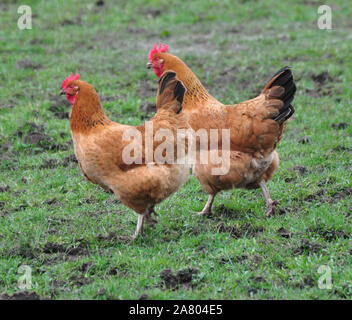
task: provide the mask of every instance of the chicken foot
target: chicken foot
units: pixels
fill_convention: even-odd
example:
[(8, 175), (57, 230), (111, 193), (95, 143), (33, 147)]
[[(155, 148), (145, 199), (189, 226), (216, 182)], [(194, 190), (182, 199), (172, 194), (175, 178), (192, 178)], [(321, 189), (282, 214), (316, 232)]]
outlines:
[(273, 201), (270, 196), (269, 192), (266, 186), (266, 184), (264, 180), (262, 180), (259, 184), (259, 185), (261, 188), (265, 197), (267, 209), (266, 212), (266, 216), (268, 217), (275, 212), (275, 208), (278, 203), (278, 201)]
[(208, 199), (207, 202), (202, 211), (197, 213), (197, 215), (202, 215), (213, 214), (212, 210), (210, 209), (212, 209), (212, 205), (216, 194), (211, 194)]

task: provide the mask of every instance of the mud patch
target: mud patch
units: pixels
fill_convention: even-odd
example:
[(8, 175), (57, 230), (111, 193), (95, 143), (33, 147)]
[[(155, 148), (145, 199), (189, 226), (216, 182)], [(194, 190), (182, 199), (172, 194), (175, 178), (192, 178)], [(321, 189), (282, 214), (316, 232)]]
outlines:
[(340, 239), (349, 239), (349, 236), (345, 231), (341, 230), (337, 230), (330, 228), (326, 228), (322, 226), (318, 226), (318, 227), (311, 228), (307, 228), (307, 233), (311, 236), (315, 234), (319, 235), (321, 237), (327, 241), (330, 242)]
[(10, 190), (10, 186), (8, 185), (6, 186), (2, 186), (4, 187), (0, 186), (0, 193), (9, 191)]
[(333, 195), (333, 199), (336, 200), (340, 200), (346, 197), (351, 197), (352, 195), (352, 187), (349, 187), (345, 188), (339, 191), (335, 194)]
[(162, 11), (160, 9), (148, 8), (144, 9), (146, 10), (141, 11), (141, 14), (146, 16), (147, 18), (152, 19), (153, 19), (161, 15)]
[(139, 86), (137, 90), (139, 96), (141, 100), (152, 97), (154, 97), (156, 93), (156, 89), (150, 82), (150, 81), (145, 80), (141, 80), (139, 84)]
[(64, 253), (68, 255), (74, 255), (72, 256), (80, 255), (84, 255), (88, 254), (88, 247), (86, 243), (85, 242), (81, 242), (75, 247), (71, 247), (56, 243), (52, 242), (47, 242), (42, 249), (42, 252), (48, 254), (60, 253)]
[(254, 280), (252, 281), (257, 284), (257, 283), (266, 282), (266, 278), (263, 276), (259, 275), (259, 276), (250, 277), (250, 280)]
[(327, 82), (331, 82), (335, 80), (329, 75), (328, 71), (324, 71), (318, 74), (312, 74), (312, 76), (311, 77), (314, 82), (320, 85), (324, 85)]
[(55, 159), (45, 159), (44, 158), (43, 163), (40, 167), (40, 169), (52, 169), (57, 168), (57, 167), (59, 163), (59, 161)]
[(83, 273), (87, 273), (87, 272), (95, 267), (95, 264), (91, 262), (85, 262), (87, 263), (83, 263), (78, 269), (79, 271)]
[(333, 89), (332, 83), (341, 82), (337, 79), (336, 79), (329, 75), (328, 71), (324, 71), (318, 74), (312, 74), (311, 77), (315, 84), (315, 89), (306, 89), (305, 92), (312, 97), (317, 98), (321, 97), (322, 96), (327, 96), (332, 94), (334, 87)]
[(304, 197), (304, 201), (311, 202), (315, 201), (323, 195), (325, 194), (325, 190), (322, 189), (313, 194), (309, 195), (305, 198)]
[(64, 157), (62, 161), (60, 161), (56, 159), (44, 159), (43, 162), (40, 166), (41, 169), (55, 169), (59, 166), (67, 167), (72, 163), (78, 163), (78, 162), (74, 154), (72, 155), (71, 155)]
[(9, 295), (5, 293), (4, 294), (0, 294), (0, 300), (40, 300), (40, 296), (35, 292), (32, 292), (30, 293), (26, 291), (22, 291), (24, 292), (19, 292), (12, 295)]
[(100, 296), (102, 296), (106, 294), (106, 289), (102, 288), (101, 288), (94, 294), (94, 298), (96, 298)]
[(131, 237), (129, 236), (118, 235), (116, 232), (111, 232), (106, 235), (99, 235), (94, 238), (98, 241), (104, 241), (116, 243), (116, 241), (118, 241), (124, 243), (131, 243)]
[(340, 145), (337, 146), (330, 150), (338, 152), (342, 152), (346, 151), (347, 152), (351, 152), (352, 150), (351, 148)]
[(352, 187), (346, 187), (337, 192), (333, 195), (332, 196), (326, 195), (326, 190), (322, 189), (317, 191), (317, 192), (310, 195), (305, 198), (304, 197), (304, 201), (311, 202), (317, 201), (318, 200), (324, 203), (330, 203), (342, 200), (347, 197), (351, 197), (352, 195)]
[(40, 64), (36, 64), (32, 62), (32, 61), (28, 59), (23, 59), (25, 60), (22, 60), (17, 63), (18, 67), (22, 68), (29, 69), (37, 70), (42, 68), (44, 67)]
[(308, 136), (305, 136), (298, 138), (297, 142), (301, 144), (309, 144), (310, 142), (310, 138)]
[(277, 232), (281, 237), (287, 238), (291, 238), (293, 235), (293, 233), (286, 229), (282, 227), (278, 229)]
[(258, 226), (252, 226), (251, 224), (247, 223), (246, 223), (239, 228), (232, 226), (227, 226), (222, 222), (220, 222), (216, 227), (217, 231), (223, 233), (228, 233), (230, 237), (237, 239), (245, 237), (248, 238), (257, 237), (264, 230), (262, 226), (256, 227)]
[(49, 111), (53, 113), (56, 118), (61, 119), (69, 119), (69, 112), (66, 111), (64, 106), (61, 104), (52, 104), (49, 109)]
[(45, 203), (51, 206), (56, 207), (61, 205), (61, 204), (55, 197), (50, 199), (49, 199), (45, 201)]
[(339, 122), (341, 123), (334, 123), (330, 124), (331, 127), (337, 130), (344, 129), (348, 127), (348, 124), (344, 122)]
[(93, 280), (93, 279), (87, 277), (81, 276), (74, 275), (76, 276), (73, 276), (69, 279), (74, 285), (79, 286), (83, 286), (88, 284), (92, 282)]
[(301, 242), (300, 246), (293, 250), (293, 254), (296, 255), (300, 255), (304, 253), (319, 253), (322, 248), (324, 248), (325, 247), (321, 245), (316, 243), (310, 242), (309, 239), (302, 239)]
[(51, 102), (51, 106), (50, 107), (52, 110), (52, 112), (56, 112), (54, 111), (59, 110), (63, 107), (72, 107), (68, 100), (64, 98), (60, 95), (55, 95), (51, 94), (50, 96), (49, 94), (49, 98)]
[(182, 270), (181, 270), (176, 273), (175, 275), (171, 269), (166, 269), (162, 270), (160, 274), (161, 282), (161, 286), (164, 287), (164, 285), (167, 289), (176, 290), (182, 285), (187, 287), (194, 287), (194, 285), (192, 286), (191, 282), (192, 282), (193, 275), (197, 274), (199, 271), (198, 269), (189, 268)]
[(91, 198), (86, 198), (79, 201), (78, 206), (80, 206), (84, 204), (94, 204), (95, 202), (95, 200), (94, 199), (90, 197)]
[(258, 265), (262, 264), (263, 260), (263, 257), (257, 254), (254, 254), (252, 257), (252, 261), (257, 265)]
[(32, 144), (36, 145), (42, 148), (46, 149), (50, 143), (51, 139), (48, 135), (42, 133), (36, 132), (29, 132), (24, 138), (25, 143)]
[(22, 138), (25, 133), (29, 133), (38, 131), (39, 132), (44, 131), (44, 127), (42, 124), (38, 125), (36, 123), (28, 121), (29, 122), (26, 122), (21, 126), (18, 128), (15, 134), (19, 137)]
[(12, 146), (13, 146), (13, 142), (9, 141), (5, 141), (7, 142), (2, 143), (1, 148), (1, 150), (6, 152), (11, 150)]
[(141, 294), (138, 299), (139, 300), (149, 300), (149, 296), (148, 295), (144, 293), (145, 294)]
[[(25, 124), (18, 128), (16, 134), (19, 138), (23, 138), (24, 142), (35, 146), (40, 149), (47, 150), (66, 150), (70, 148), (72, 142), (67, 142), (63, 145), (53, 143), (53, 139), (47, 134), (43, 133), (44, 129), (44, 125), (38, 125), (32, 122), (26, 122)], [(40, 151), (36, 150), (37, 154)]]
[(301, 165), (298, 165), (291, 168), (289, 168), (287, 169), (295, 172), (299, 175), (301, 176), (308, 172), (307, 168), (306, 167)]
[(221, 204), (219, 206), (215, 206), (214, 210), (215, 208), (216, 213), (218, 213), (223, 217), (235, 217), (236, 215), (236, 211), (232, 209), (225, 207), (225, 205)]
[(60, 163), (62, 166), (66, 167), (70, 165), (70, 163), (78, 163), (78, 162), (74, 154), (70, 155), (65, 157), (64, 158)]

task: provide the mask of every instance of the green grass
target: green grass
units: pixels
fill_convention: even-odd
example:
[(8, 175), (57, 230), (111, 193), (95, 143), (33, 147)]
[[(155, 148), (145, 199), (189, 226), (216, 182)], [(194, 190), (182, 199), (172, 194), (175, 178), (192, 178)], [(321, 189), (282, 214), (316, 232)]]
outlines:
[[(351, 151), (352, 58), (351, 43), (352, 12), (349, 1), (333, 1), (333, 30), (327, 31), (317, 29), (317, 11), (320, 1), (258, 1), (154, 1), (105, 1), (105, 6), (96, 6), (94, 1), (29, 1), (33, 14), (33, 29), (20, 31), (17, 27), (19, 1), (2, 1), (0, 5), (0, 109), (0, 214), (0, 293), (18, 293), (19, 266), (31, 266), (33, 289), (43, 298), (66, 299), (137, 299), (142, 293), (154, 299), (350, 299), (352, 294)], [(273, 73), (286, 64), (292, 67), (298, 88), (294, 102), (296, 113), (278, 147), (281, 165), (268, 187), (273, 198), (280, 201), (281, 214), (265, 219), (265, 201), (260, 191), (235, 190), (223, 192), (215, 198), (216, 214), (212, 217), (198, 217), (195, 212), (201, 210), (207, 198), (194, 176), (175, 194), (157, 207), (159, 224), (153, 229), (147, 228), (144, 237), (130, 244), (119, 240), (119, 236), (133, 234), (137, 219), (136, 214), (98, 187), (85, 181), (76, 163), (64, 159), (73, 153), (68, 119), (61, 119), (70, 108), (58, 93), (63, 79), (71, 72), (79, 72), (82, 79), (93, 84), (102, 98), (108, 116), (121, 123), (136, 125), (151, 117), (143, 108), (154, 101), (157, 85), (156, 76), (145, 67), (149, 50), (160, 39), (168, 44), (171, 52), (182, 58), (193, 70), (214, 96), (225, 103), (234, 103), (254, 97)], [(198, 269), (191, 282), (171, 289), (162, 284), (160, 271), (171, 268), (174, 273), (187, 268)], [(332, 288), (324, 290), (318, 287), (320, 265), (330, 266), (332, 275)], [(45, 139), (39, 145), (26, 143), (30, 131), (42, 132)], [(313, 78), (325, 71), (329, 72), (322, 84)], [(289, 239), (280, 235), (280, 227), (293, 233)], [(305, 166), (305, 173), (288, 169), (295, 166)], [(330, 125), (344, 123), (338, 129)], [(301, 143), (303, 137), (308, 137), (308, 143)]]

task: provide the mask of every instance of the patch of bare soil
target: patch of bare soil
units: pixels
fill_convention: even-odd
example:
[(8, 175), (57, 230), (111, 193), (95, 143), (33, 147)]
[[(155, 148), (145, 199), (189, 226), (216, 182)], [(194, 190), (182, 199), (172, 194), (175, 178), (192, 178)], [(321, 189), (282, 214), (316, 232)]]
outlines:
[(45, 203), (51, 206), (56, 207), (61, 206), (61, 203), (54, 197), (55, 198), (51, 198), (45, 201)]
[(309, 239), (304, 238), (304, 239), (301, 240), (301, 244), (295, 250), (294, 248), (293, 254), (296, 255), (300, 255), (306, 252), (307, 253), (319, 253), (322, 248), (323, 250), (324, 246), (313, 242), (310, 242)]
[(0, 186), (0, 193), (9, 191), (10, 190), (10, 186), (8, 185), (6, 186)]
[(302, 144), (306, 144), (310, 143), (310, 138), (308, 136), (304, 136), (299, 138), (298, 137), (297, 142)]
[(56, 118), (61, 119), (69, 119), (69, 112), (66, 111), (64, 106), (63, 104), (59, 105), (55, 104), (52, 104), (49, 109), (54, 115)]
[(37, 70), (42, 68), (44, 67), (40, 64), (36, 64), (32, 62), (32, 61), (28, 59), (23, 59), (25, 60), (22, 60), (17, 63), (18, 67), (22, 68), (29, 69)]
[(293, 233), (286, 229), (282, 227), (278, 229), (277, 233), (282, 237), (287, 238), (291, 238), (293, 235)]
[(74, 154), (70, 155), (65, 157), (64, 158), (60, 163), (61, 165), (65, 167), (69, 166), (70, 163), (78, 163), (78, 162)]
[(52, 138), (48, 135), (44, 133), (44, 125), (42, 124), (38, 125), (32, 122), (27, 122), (17, 129), (16, 135), (24, 140), (25, 143), (34, 145), (39, 148), (45, 150), (65, 150), (69, 149), (72, 143), (71, 141), (66, 143), (63, 145), (54, 143)]
[(183, 285), (187, 287), (192, 287), (191, 283), (193, 275), (198, 274), (199, 270), (191, 268), (186, 268), (188, 269), (181, 270), (176, 273), (175, 275), (171, 269), (165, 269), (161, 271), (160, 275), (161, 281), (161, 285), (166, 287), (168, 289), (176, 290), (180, 287), (179, 286)]
[(328, 71), (324, 71), (318, 74), (312, 74), (312, 78), (314, 82), (320, 85), (322, 85), (326, 83), (327, 82), (332, 82), (335, 80), (329, 75)]
[(64, 253), (68, 255), (72, 255), (75, 256), (80, 255), (84, 255), (88, 254), (88, 246), (85, 242), (81, 241), (76, 247), (66, 246), (62, 244), (51, 242), (47, 242), (42, 249), (42, 252), (47, 254), (60, 253)]
[(232, 218), (236, 216), (236, 211), (232, 209), (225, 207), (225, 205), (221, 204), (219, 206), (215, 206), (214, 208), (216, 212), (216, 214), (220, 214), (223, 217), (232, 217)]
[(74, 275), (69, 279), (74, 285), (79, 286), (83, 286), (88, 284), (92, 282), (94, 280), (91, 278), (87, 277), (78, 275)]
[(332, 149), (332, 151), (342, 152), (347, 151), (347, 152), (351, 152), (352, 150), (351, 148), (340, 145), (337, 146)]
[(148, 7), (150, 8), (145, 8), (144, 10), (140, 10), (140, 13), (150, 19), (153, 19), (161, 15), (163, 10), (154, 8)]
[(333, 195), (332, 196), (326, 195), (327, 191), (323, 189), (321, 189), (316, 192), (308, 196), (303, 200), (309, 202), (319, 201), (323, 203), (329, 203), (341, 200), (345, 198), (346, 197), (351, 197), (352, 193), (352, 187), (347, 187), (338, 191)]
[(306, 167), (301, 165), (298, 165), (291, 168), (289, 168), (287, 169), (295, 172), (299, 175), (301, 176), (308, 172), (307, 168)]
[(307, 231), (308, 234), (317, 234), (326, 240), (326, 241), (331, 242), (340, 238), (345, 239), (349, 239), (349, 236), (345, 231), (341, 230), (337, 230), (330, 228), (326, 228), (322, 226), (317, 226), (319, 227), (312, 228), (308, 228)]
[(147, 98), (154, 97), (156, 93), (156, 89), (155, 85), (151, 85), (153, 84), (149, 81), (147, 80), (141, 80), (138, 87), (137, 91), (138, 93), (138, 98), (139, 96), (141, 100), (143, 100)]
[(146, 294), (144, 293), (140, 295), (138, 299), (139, 300), (149, 300), (149, 296)]
[(331, 126), (333, 128), (338, 130), (347, 128), (348, 126), (349, 125), (345, 122), (342, 122), (338, 123), (331, 123), (330, 127)]
[(40, 166), (41, 169), (54, 169), (61, 165), (61, 166), (66, 167), (67, 167), (72, 163), (78, 163), (78, 162), (74, 154), (70, 155), (65, 157), (60, 161), (56, 159), (44, 159), (42, 164)]
[(0, 300), (40, 300), (40, 296), (35, 292), (32, 292), (30, 293), (26, 291), (22, 291), (24, 292), (19, 292), (12, 295), (9, 295), (5, 293), (4, 294), (0, 294)]
[(334, 78), (330, 75), (329, 75), (328, 71), (324, 71), (318, 74), (311, 74), (311, 77), (315, 84), (315, 89), (306, 89), (305, 91), (311, 96), (315, 98), (317, 98), (323, 96), (331, 95), (333, 90), (333, 86), (331, 84), (333, 83), (340, 82), (339, 80)]
[(237, 239), (245, 237), (248, 238), (257, 237), (262, 231), (263, 233), (263, 228), (262, 226), (256, 227), (258, 226), (253, 226), (249, 223), (246, 223), (239, 228), (238, 228), (234, 226), (227, 226), (222, 222), (220, 222), (216, 227), (217, 231), (223, 233), (228, 233), (230, 237)]

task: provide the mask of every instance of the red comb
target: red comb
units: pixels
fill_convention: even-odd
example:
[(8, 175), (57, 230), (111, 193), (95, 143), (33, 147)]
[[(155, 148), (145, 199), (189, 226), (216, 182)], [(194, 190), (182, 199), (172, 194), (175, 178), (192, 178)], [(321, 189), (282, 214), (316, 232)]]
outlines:
[(159, 52), (167, 52), (168, 50), (168, 45), (164, 44), (163, 46), (160, 42), (159, 47), (157, 43), (156, 42), (154, 46), (150, 51), (148, 57), (148, 59), (151, 63), (153, 55)]
[(78, 80), (80, 76), (79, 75), (77, 72), (74, 76), (72, 72), (71, 71), (71, 75), (69, 77), (65, 78), (65, 79), (62, 84), (62, 87), (63, 89), (66, 88), (67, 83), (72, 80)]

